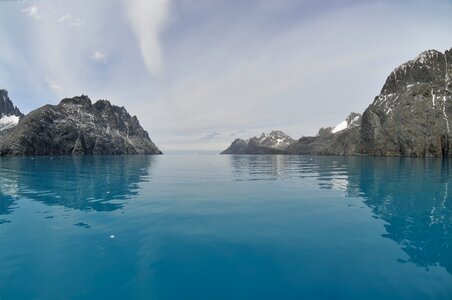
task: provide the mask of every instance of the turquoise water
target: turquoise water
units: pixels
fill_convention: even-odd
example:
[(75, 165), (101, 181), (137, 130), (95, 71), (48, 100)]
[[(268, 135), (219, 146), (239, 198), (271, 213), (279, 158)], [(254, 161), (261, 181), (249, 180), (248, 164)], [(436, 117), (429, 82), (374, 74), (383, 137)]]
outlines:
[(168, 155), (153, 157), (16, 158), (0, 158), (0, 299), (358, 299), (452, 299), (452, 197), (449, 192), (451, 162), (439, 160), (349, 157)]

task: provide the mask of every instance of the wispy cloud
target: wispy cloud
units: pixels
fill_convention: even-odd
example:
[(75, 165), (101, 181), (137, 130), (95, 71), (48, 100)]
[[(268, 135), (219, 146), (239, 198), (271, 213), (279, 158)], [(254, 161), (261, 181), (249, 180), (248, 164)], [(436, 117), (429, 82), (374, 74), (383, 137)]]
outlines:
[(68, 15), (64, 15), (62, 16), (57, 20), (60, 22), (65, 22), (70, 20), (71, 18), (72, 20), (72, 16), (67, 14)]
[(65, 23), (71, 25), (75, 27), (78, 27), (86, 25), (86, 21), (78, 17), (75, 17), (69, 14), (67, 14), (62, 16), (57, 20), (61, 23)]
[(94, 51), (91, 56), (91, 58), (95, 61), (102, 62), (106, 62), (107, 55), (100, 51)]
[(167, 22), (169, 18), (169, 0), (155, 0), (151, 1), (147, 0), (125, 0), (124, 2), (126, 6), (129, 19), (129, 21), (139, 42), (142, 55), (145, 63), (150, 73), (156, 75), (161, 71), (162, 65), (162, 59), (161, 46), (159, 40), (159, 35)]
[(33, 19), (38, 20), (42, 18), (42, 15), (39, 14), (38, 7), (36, 6), (31, 6), (22, 10), (23, 13), (30, 17), (35, 18)]
[(47, 78), (47, 79), (44, 80), (45, 83), (48, 87), (50, 89), (54, 92), (59, 92), (63, 90), (63, 89), (55, 80)]

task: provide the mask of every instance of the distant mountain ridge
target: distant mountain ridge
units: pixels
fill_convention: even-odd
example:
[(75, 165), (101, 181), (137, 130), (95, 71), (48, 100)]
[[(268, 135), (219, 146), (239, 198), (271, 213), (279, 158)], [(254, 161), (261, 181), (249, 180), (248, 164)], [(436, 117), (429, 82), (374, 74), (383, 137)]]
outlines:
[(230, 146), (220, 154), (255, 154), (253, 153), (261, 154), (279, 154), (284, 153), (285, 148), (286, 149), (296, 141), (282, 131), (273, 131), (269, 133), (264, 133), (259, 137), (255, 137), (248, 139), (250, 140), (236, 139)]
[(452, 48), (444, 53), (434, 50), (429, 50), (422, 53), (417, 57), (397, 67), (388, 77), (380, 93), (362, 115), (353, 112), (346, 120), (335, 127), (322, 128), (315, 137), (303, 137), (279, 153), (273, 153), (272, 150), (266, 153), (248, 151), (247, 154), (298, 154), (396, 156), (431, 157), (452, 157), (451, 131), (449, 119), (452, 114)]
[[(87, 96), (82, 96), (64, 99), (57, 105), (46, 105), (31, 112), (27, 116), (20, 116), (20, 121), (0, 137), (0, 156), (11, 155), (25, 156), (32, 155), (116, 155), (125, 154), (129, 155), (142, 154), (158, 154), (162, 153), (150, 139), (148, 134), (141, 126), (137, 118), (129, 115), (125, 108), (112, 105), (108, 100), (100, 100), (93, 104)], [(12, 103), (8, 103), (9, 114), (12, 110), (11, 106), (15, 112), (19, 111)]]

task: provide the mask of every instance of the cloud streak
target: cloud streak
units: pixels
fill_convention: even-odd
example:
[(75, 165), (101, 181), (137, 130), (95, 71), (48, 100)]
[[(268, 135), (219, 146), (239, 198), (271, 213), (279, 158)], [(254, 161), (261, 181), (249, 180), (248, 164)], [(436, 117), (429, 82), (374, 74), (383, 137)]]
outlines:
[(123, 2), (126, 6), (130, 24), (140, 45), (141, 52), (145, 63), (150, 73), (156, 75), (161, 71), (163, 63), (162, 62), (162, 53), (159, 40), (159, 36), (167, 22), (169, 18), (169, 0), (155, 0), (151, 1), (147, 0), (127, 0)]
[(38, 20), (42, 18), (38, 11), (38, 7), (36, 6), (31, 6), (24, 9), (22, 9), (22, 12), (28, 16), (34, 18), (36, 20)]
[(66, 23), (71, 25), (75, 27), (78, 27), (86, 25), (86, 21), (82, 19), (77, 17), (73, 17), (73, 16), (69, 14), (66, 14), (58, 18), (58, 21), (61, 23)]

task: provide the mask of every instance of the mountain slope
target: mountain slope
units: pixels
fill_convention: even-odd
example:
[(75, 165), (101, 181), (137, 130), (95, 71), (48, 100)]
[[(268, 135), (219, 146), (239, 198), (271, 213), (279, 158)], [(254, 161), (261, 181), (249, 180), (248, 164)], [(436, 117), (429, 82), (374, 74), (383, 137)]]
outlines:
[(0, 141), (0, 155), (93, 155), (110, 154), (114, 155), (123, 154), (161, 154), (160, 150), (152, 143), (147, 132), (141, 127), (137, 118), (129, 115), (125, 108), (112, 105), (107, 100), (100, 100), (93, 104), (87, 96), (62, 99), (59, 105), (46, 105), (32, 112), (23, 118), (15, 128)]

